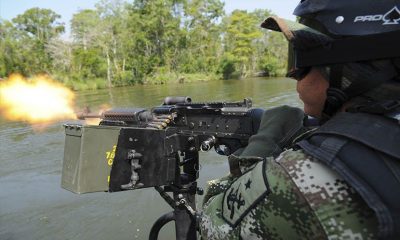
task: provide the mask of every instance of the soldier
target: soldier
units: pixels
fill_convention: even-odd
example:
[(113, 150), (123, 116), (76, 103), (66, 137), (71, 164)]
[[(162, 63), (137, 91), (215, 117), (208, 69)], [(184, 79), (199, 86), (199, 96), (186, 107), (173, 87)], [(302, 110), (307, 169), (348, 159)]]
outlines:
[(302, 0), (293, 13), (300, 18), (300, 24), (272, 16), (262, 23), (262, 27), (282, 32), (289, 41), (289, 76), (297, 80), (297, 90), (304, 105), (305, 114), (320, 119), (320, 126), (316, 128), (306, 126), (308, 121), (301, 110), (285, 106), (266, 111), (258, 133), (251, 138), (248, 147), (229, 156), (230, 176), (210, 182), (204, 201), (203, 213), (200, 224), (201, 235), (205, 239), (400, 239), (400, 37), (400, 3), (396, 0), (354, 0), (344, 1), (322, 0)]

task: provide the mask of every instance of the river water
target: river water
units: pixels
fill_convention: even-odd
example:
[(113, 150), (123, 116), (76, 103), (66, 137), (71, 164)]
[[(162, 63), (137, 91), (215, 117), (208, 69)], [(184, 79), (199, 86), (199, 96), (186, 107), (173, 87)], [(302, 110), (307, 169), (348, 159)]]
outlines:
[[(25, 239), (51, 240), (64, 239), (90, 240), (123, 239), (147, 239), (152, 224), (161, 215), (171, 210), (155, 190), (148, 189), (114, 193), (97, 193), (77, 195), (60, 188), (64, 138), (63, 122), (57, 122), (46, 127), (32, 126), (19, 122), (8, 122), (0, 117), (0, 240)], [(247, 97), (251, 98), (255, 107), (269, 108), (285, 104), (293, 106), (302, 107), (295, 91), (295, 82), (289, 79), (256, 78), (255, 79), (203, 82), (174, 85), (140, 86), (81, 92), (77, 93), (77, 108), (88, 106), (95, 109), (105, 105), (113, 107), (150, 107), (159, 105), (165, 96), (189, 96), (196, 102), (225, 100), (226, 101), (241, 101)], [(207, 181), (227, 174), (228, 170), (226, 158), (213, 152), (200, 153), (201, 169), (199, 182), (202, 187)], [(160, 232), (160, 239), (174, 239), (174, 228), (172, 223)]]

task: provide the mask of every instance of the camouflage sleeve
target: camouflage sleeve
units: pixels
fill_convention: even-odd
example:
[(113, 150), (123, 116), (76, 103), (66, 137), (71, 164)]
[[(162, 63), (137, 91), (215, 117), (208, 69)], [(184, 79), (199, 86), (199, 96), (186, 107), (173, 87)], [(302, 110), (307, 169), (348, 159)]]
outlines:
[(230, 175), (218, 179), (212, 180), (207, 182), (207, 185), (205, 190), (205, 194), (203, 200), (203, 205), (209, 201), (212, 198), (219, 194), (223, 193), (229, 186), (232, 180), (233, 180)]
[(200, 227), (203, 239), (339, 239), (371, 239), (375, 238), (377, 223), (373, 213), (353, 190), (332, 171), (317, 161), (310, 158), (301, 151), (294, 151), (290, 150), (285, 152), (276, 160), (269, 158), (265, 161), (258, 163), (250, 170), (237, 179), (227, 182), (221, 190), (222, 192), (212, 197), (205, 203)]

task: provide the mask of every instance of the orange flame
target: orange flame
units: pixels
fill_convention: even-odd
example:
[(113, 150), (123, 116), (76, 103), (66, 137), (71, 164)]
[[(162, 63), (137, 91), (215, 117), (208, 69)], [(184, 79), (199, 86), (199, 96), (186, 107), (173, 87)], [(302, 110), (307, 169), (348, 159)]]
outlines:
[(88, 125), (99, 125), (101, 121), (101, 119), (99, 118), (89, 118), (85, 119), (85, 124)]
[(25, 78), (17, 74), (15, 74), (10, 76), (7, 80), (0, 81), (0, 111), (5, 118), (12, 121), (26, 121), (30, 123), (47, 123), (65, 119), (77, 119), (73, 109), (74, 93), (67, 88), (51, 79), (47, 76), (38, 76), (28, 79)]
[[(100, 118), (86, 118), (85, 120), (85, 124), (90, 125), (99, 125), (99, 123), (100, 123), (102, 119)], [(97, 111), (98, 116), (99, 115), (102, 115), (102, 113), (110, 109), (111, 107), (111, 106), (107, 104), (103, 104), (100, 106), (100, 110)]]

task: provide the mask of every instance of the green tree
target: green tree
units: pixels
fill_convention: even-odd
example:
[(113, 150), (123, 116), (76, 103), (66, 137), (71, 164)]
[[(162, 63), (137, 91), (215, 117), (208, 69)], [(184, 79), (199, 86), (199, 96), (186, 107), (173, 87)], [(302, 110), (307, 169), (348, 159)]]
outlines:
[(7, 30), (9, 27), (10, 23), (6, 22), (0, 21), (0, 78), (4, 77), (9, 74), (10, 70), (14, 67), (14, 63), (12, 62), (13, 58), (13, 55), (12, 50), (13, 50), (12, 46), (10, 46)]
[(238, 75), (234, 75), (237, 73), (236, 66), (236, 57), (231, 54), (232, 53), (226, 52), (222, 57), (220, 61), (218, 70), (217, 71), (218, 74), (222, 74), (223, 79), (229, 79), (241, 77)]
[[(262, 36), (256, 39), (253, 46), (255, 50), (255, 64), (253, 65), (258, 71), (262, 71), (264, 75), (271, 76), (282, 76), (286, 73), (287, 55), (287, 42), (283, 35), (283, 34), (276, 32), (264, 29), (262, 29)], [(252, 13), (259, 23), (260, 23), (273, 14), (269, 10), (261, 9), (257, 9)]]
[(32, 8), (10, 21), (0, 21), (0, 76), (5, 76), (12, 72), (18, 72), (27, 75), (43, 72), (55, 74), (68, 83), (77, 83), (80, 87), (94, 83), (99, 86), (120, 86), (138, 83), (164, 83), (177, 80), (195, 78), (200, 80), (217, 74), (223, 78), (243, 78), (260, 71), (271, 76), (283, 75), (286, 67), (285, 58), (287, 51), (287, 46), (281, 34), (263, 30), (259, 26), (262, 21), (272, 13), (267, 10), (257, 10), (250, 12), (237, 10), (225, 17), (224, 4), (221, 0), (135, 0), (128, 2), (121, 0), (100, 0), (94, 9), (81, 10), (74, 15), (71, 21), (72, 41), (61, 39), (60, 35), (64, 30), (64, 24), (59, 22), (60, 15), (48, 9)]
[(100, 21), (100, 18), (98, 14), (95, 10), (87, 9), (79, 12), (73, 15), (71, 22), (71, 32), (74, 42), (80, 46), (83, 50), (87, 50), (88, 48), (93, 46), (98, 33), (96, 33), (96, 28)]
[(62, 17), (49, 9), (32, 8), (27, 10), (12, 20), (15, 30), (12, 30), (15, 43), (19, 53), (23, 56), (24, 61), (20, 63), (22, 65), (23, 72), (30, 74), (41, 72), (48, 72), (51, 68), (51, 56), (46, 50), (46, 46), (52, 38), (57, 37), (64, 32), (64, 24), (56, 21)]
[(33, 41), (28, 37), (26, 32), (19, 30), (14, 26), (12, 22), (4, 21), (2, 24), (0, 36), (0, 49), (1, 47), (0, 55), (2, 72), (5, 76), (15, 72), (18, 72), (23, 74), (28, 75), (37, 70), (37, 62), (34, 57), (36, 53), (31, 53)]
[(72, 67), (72, 62), (73, 58), (72, 53), (72, 45), (70, 42), (57, 38), (52, 38), (46, 46), (46, 51), (50, 54), (52, 61), (51, 61), (53, 68), (53, 73), (58, 73), (67, 74), (71, 73), (69, 71)]
[(95, 10), (91, 10), (83, 10), (73, 15), (71, 22), (71, 31), (73, 38), (73, 75), (84, 80), (86, 79), (100, 77), (105, 78), (106, 74), (102, 70), (105, 63), (101, 47), (104, 31), (101, 28), (103, 24), (98, 12)]
[(286, 41), (284, 38), (283, 34), (275, 32), (268, 31), (265, 40), (264, 49), (259, 52), (264, 53), (258, 57), (258, 65), (259, 69), (263, 71), (267, 76), (284, 76), (286, 72), (287, 66), (287, 58), (288, 46)]
[(190, 72), (200, 72), (207, 73), (216, 71), (219, 59), (222, 54), (221, 33), (221, 27), (219, 23), (224, 14), (224, 3), (218, 0), (194, 0), (186, 2), (184, 10), (184, 26), (185, 26), (183, 38), (181, 42), (181, 53), (179, 56), (181, 60), (181, 71)]
[(253, 43), (262, 36), (259, 25), (260, 23), (254, 15), (250, 14), (246, 11), (238, 10), (234, 10), (232, 14), (225, 19), (224, 23), (226, 27), (226, 30), (224, 38), (225, 41), (226, 51), (230, 52), (236, 59), (238, 66), (237, 68), (241, 77), (243, 78), (247, 76), (254, 68), (254, 53), (255, 51)]
[(128, 28), (134, 35), (133, 51), (131, 51), (132, 66), (132, 70), (138, 78), (145, 78), (146, 76), (158, 71), (158, 69), (166, 69), (170, 71), (171, 63), (177, 52), (179, 40), (181, 35), (180, 24), (180, 17), (178, 12), (181, 7), (182, 2), (176, 1), (152, 0), (135, 0), (130, 10), (130, 16)]
[(64, 32), (65, 28), (63, 23), (58, 22), (56, 21), (62, 17), (50, 9), (32, 8), (27, 10), (22, 14), (18, 15), (17, 17), (12, 20), (13, 22), (19, 30), (29, 33), (35, 39), (42, 43), (46, 43), (50, 39), (55, 36), (58, 36), (59, 34)]
[(98, 38), (98, 44), (101, 48), (104, 56), (106, 57), (107, 69), (107, 78), (109, 86), (113, 85), (126, 85), (125, 72), (127, 52), (126, 43), (126, 37), (130, 34), (126, 34), (128, 15), (126, 4), (123, 0), (102, 0), (96, 5), (96, 9), (101, 19), (98, 29), (101, 34)]
[(128, 18), (127, 9), (124, 1), (117, 0), (103, 0), (96, 4), (96, 10), (84, 10), (74, 15), (71, 24), (75, 44), (74, 51), (74, 55), (75, 63), (78, 68), (79, 73), (85, 78), (96, 77), (105, 77), (107, 80), (107, 85), (110, 87), (114, 85), (125, 85), (127, 84), (123, 78), (126, 67), (128, 48), (127, 50), (128, 33), (126, 29)]

